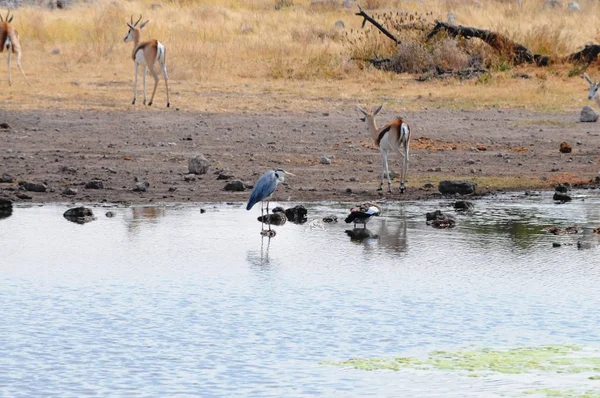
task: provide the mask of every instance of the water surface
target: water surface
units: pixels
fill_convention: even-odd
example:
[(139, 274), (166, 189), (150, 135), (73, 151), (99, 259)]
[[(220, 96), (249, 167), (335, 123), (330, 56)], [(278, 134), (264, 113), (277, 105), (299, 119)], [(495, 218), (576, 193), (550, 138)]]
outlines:
[[(454, 371), (368, 371), (330, 366), (327, 362), (359, 357), (426, 356), (430, 351), (574, 344), (589, 350), (598, 350), (600, 310), (600, 253), (591, 229), (600, 226), (600, 199), (583, 192), (580, 199), (564, 205), (553, 204), (550, 194), (539, 197), (501, 197), (478, 201), (473, 215), (459, 215), (456, 229), (437, 230), (425, 224), (425, 212), (441, 209), (453, 213), (448, 201), (385, 204), (382, 216), (367, 225), (375, 237), (361, 241), (350, 239), (344, 219), (348, 204), (314, 204), (309, 207), (309, 222), (300, 226), (287, 222), (272, 240), (260, 237), (259, 208), (247, 212), (242, 204), (122, 208), (91, 206), (99, 220), (80, 226), (61, 217), (67, 206), (58, 205), (17, 207), (11, 216), (0, 220), (0, 396), (313, 396), (383, 396), (414, 397), (519, 396), (527, 391), (550, 388), (600, 391), (600, 381), (589, 380), (587, 374), (494, 374), (473, 378)], [(585, 230), (580, 235), (551, 236), (542, 227), (578, 225)], [(341, 223), (324, 224), (318, 220), (329, 214), (337, 214)], [(588, 250), (577, 250), (577, 240), (587, 243)], [(117, 214), (111, 219), (103, 215), (109, 209)], [(552, 249), (552, 241), (564, 244)]]

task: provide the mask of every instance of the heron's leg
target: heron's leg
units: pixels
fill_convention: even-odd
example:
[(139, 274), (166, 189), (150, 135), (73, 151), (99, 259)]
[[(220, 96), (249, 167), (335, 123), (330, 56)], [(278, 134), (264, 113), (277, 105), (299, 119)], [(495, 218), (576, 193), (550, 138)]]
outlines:
[(264, 231), (264, 204), (261, 200), (261, 231)]
[(268, 230), (271, 231), (271, 226), (269, 214), (269, 201), (267, 200), (266, 204), (267, 218), (268, 226)]

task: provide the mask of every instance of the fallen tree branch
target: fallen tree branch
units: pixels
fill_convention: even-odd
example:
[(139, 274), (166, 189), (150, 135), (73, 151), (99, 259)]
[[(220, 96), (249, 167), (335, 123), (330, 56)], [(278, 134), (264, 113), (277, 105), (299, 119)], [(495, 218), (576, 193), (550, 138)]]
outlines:
[(396, 44), (400, 44), (400, 41), (391, 33), (377, 21), (366, 13), (360, 6), (358, 6), (359, 10), (359, 12), (355, 14), (355, 15), (363, 17), (362, 27), (363, 29), (367, 21), (368, 21), (372, 24), (384, 34), (389, 38), (393, 40)]
[(459, 26), (439, 21), (436, 21), (434, 28), (427, 34), (426, 39), (429, 40), (438, 33), (443, 30), (451, 37), (459, 36), (468, 39), (475, 37), (480, 39), (502, 54), (511, 58), (514, 64), (519, 64), (524, 62), (535, 64), (539, 66), (547, 66), (550, 62), (550, 57), (532, 53), (529, 49), (501, 34), (487, 30), (470, 27)]
[(417, 81), (421, 82), (430, 80), (435, 78), (442, 79), (449, 77), (456, 77), (461, 80), (474, 78), (475, 77), (479, 77), (483, 74), (489, 73), (488, 69), (480, 68), (470, 68), (458, 70), (444, 70), (437, 68), (434, 71), (426, 72), (416, 79)]
[(567, 62), (575, 62), (589, 64), (595, 61), (600, 53), (600, 45), (596, 44), (586, 45), (583, 50), (574, 53), (566, 57)]

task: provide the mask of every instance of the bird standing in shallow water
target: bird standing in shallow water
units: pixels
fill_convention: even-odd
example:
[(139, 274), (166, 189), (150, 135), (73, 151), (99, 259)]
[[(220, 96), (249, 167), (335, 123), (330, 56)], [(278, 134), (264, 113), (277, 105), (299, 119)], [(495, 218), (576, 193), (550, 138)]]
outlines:
[(367, 202), (360, 205), (356, 207), (350, 209), (350, 214), (345, 220), (346, 223), (350, 223), (354, 222), (354, 229), (357, 223), (362, 223), (364, 228), (366, 228), (366, 224), (373, 216), (377, 216), (381, 214), (381, 209), (377, 204)]
[[(261, 224), (262, 228), (261, 233), (262, 235), (275, 236), (275, 231), (271, 229), (270, 218), (268, 217), (269, 213), (269, 201), (271, 196), (274, 192), (279, 184), (284, 182), (285, 174), (293, 176), (293, 174), (287, 172), (281, 168), (276, 168), (278, 169), (268, 171), (261, 176), (252, 190), (246, 209), (250, 210), (256, 203), (261, 202)], [(268, 230), (264, 231), (264, 210), (263, 205), (266, 201), (266, 209), (268, 224)]]

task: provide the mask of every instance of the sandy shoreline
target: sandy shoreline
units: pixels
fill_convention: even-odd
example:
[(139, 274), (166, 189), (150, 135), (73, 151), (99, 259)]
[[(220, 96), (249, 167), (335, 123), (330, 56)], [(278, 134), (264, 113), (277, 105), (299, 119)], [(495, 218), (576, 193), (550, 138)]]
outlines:
[[(135, 112), (65, 111), (0, 111), (0, 122), (8, 124), (9, 128), (0, 129), (0, 176), (6, 174), (14, 178), (14, 182), (0, 183), (0, 195), (16, 202), (54, 203), (130, 203), (245, 202), (250, 191), (232, 192), (223, 190), (228, 181), (216, 178), (222, 173), (251, 186), (269, 168), (282, 167), (296, 175), (279, 188), (273, 199), (281, 201), (360, 201), (386, 198), (390, 200), (417, 200), (437, 197), (437, 183), (444, 179), (470, 180), (478, 182), (478, 194), (501, 190), (549, 189), (558, 182), (583, 183), (595, 178), (599, 170), (600, 134), (596, 123), (577, 123), (577, 114), (546, 114), (519, 109), (467, 111), (435, 110), (402, 113), (412, 126), (411, 157), (406, 194), (398, 194), (399, 181), (393, 181), (394, 192), (390, 195), (376, 191), (380, 169), (380, 154), (374, 147), (364, 124), (352, 109), (340, 113), (222, 114), (196, 113), (154, 109)], [(188, 159), (201, 154), (212, 164), (205, 175), (188, 174)], [(25, 191), (19, 188), (25, 182), (47, 185), (46, 192)], [(390, 157), (390, 170), (400, 172), (401, 157), (393, 153)], [(559, 146), (564, 140), (574, 148), (570, 154), (559, 153)], [(384, 109), (379, 119), (381, 123), (397, 115)], [(149, 184), (146, 192), (133, 191), (138, 182)], [(102, 189), (85, 188), (90, 181), (101, 181)], [(77, 189), (75, 196), (62, 194), (66, 188)], [(331, 157), (331, 164), (321, 164), (323, 155)], [(426, 183), (433, 184), (434, 188), (424, 189)]]

